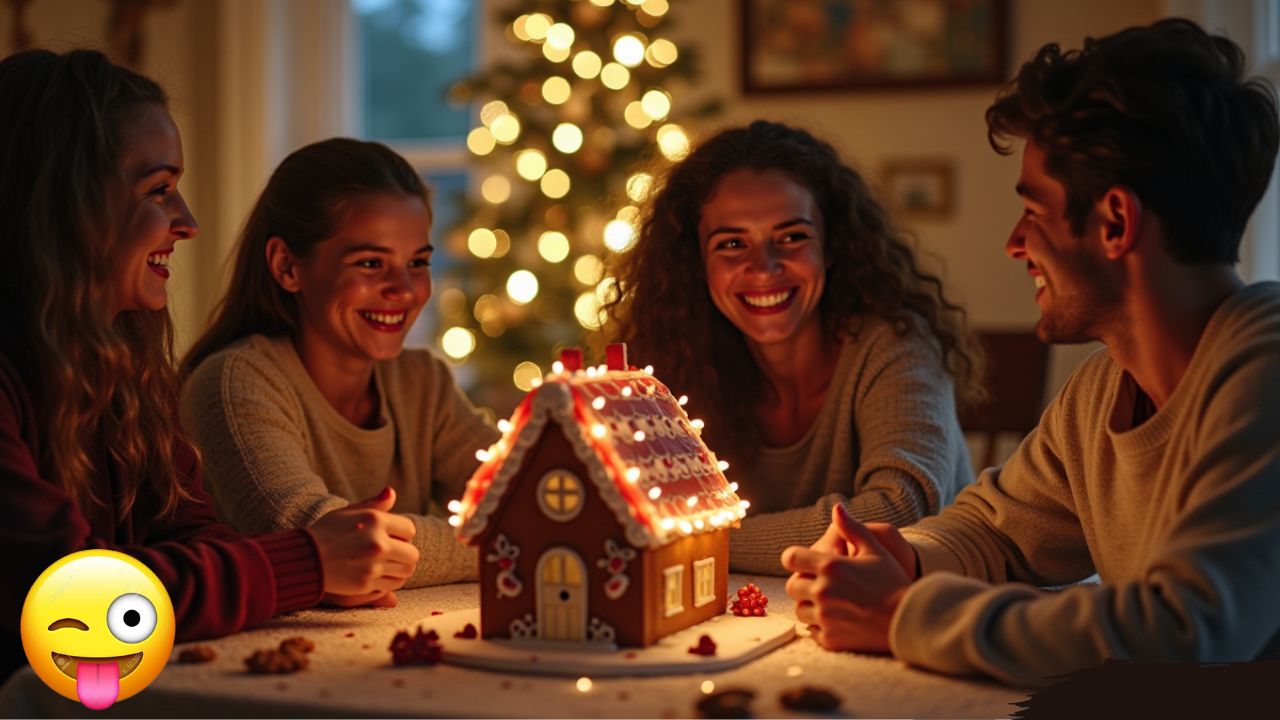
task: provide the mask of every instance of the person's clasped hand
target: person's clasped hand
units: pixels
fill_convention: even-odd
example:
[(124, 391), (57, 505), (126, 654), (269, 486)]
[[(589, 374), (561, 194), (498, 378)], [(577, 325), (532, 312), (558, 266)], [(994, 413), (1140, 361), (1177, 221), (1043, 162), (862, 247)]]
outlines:
[(825, 649), (883, 653), (890, 652), (888, 635), (890, 623), (900, 601), (917, 575), (917, 561), (912, 547), (896, 528), (886, 523), (859, 523), (838, 502), (833, 509), (833, 522), (824, 535), (808, 549), (792, 545), (781, 556), (782, 565), (793, 573), (786, 583), (786, 592), (796, 603), (796, 617), (810, 627), (816, 641)]

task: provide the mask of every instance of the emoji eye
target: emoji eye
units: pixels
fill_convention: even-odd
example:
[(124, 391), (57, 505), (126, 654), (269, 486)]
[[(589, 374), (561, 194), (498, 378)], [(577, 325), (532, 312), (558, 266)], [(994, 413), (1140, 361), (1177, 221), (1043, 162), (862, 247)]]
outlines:
[(140, 594), (130, 593), (119, 596), (108, 607), (107, 622), (109, 630), (117, 639), (127, 643), (138, 643), (149, 637), (155, 629), (157, 621), (157, 613), (152, 603)]

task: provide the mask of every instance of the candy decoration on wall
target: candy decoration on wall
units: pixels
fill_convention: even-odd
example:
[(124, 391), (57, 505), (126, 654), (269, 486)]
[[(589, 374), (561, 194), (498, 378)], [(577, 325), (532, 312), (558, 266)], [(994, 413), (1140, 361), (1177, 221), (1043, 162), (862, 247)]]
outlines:
[(499, 571), (495, 579), (497, 591), (499, 598), (513, 598), (518, 596), (522, 593), (523, 584), (516, 574), (516, 559), (520, 553), (520, 549), (509, 541), (505, 534), (498, 534), (494, 543), (495, 552), (488, 554), (486, 558), (488, 562), (496, 563)]
[(597, 560), (597, 566), (607, 571), (610, 575), (605, 582), (604, 591), (607, 597), (612, 600), (616, 600), (624, 594), (629, 586), (629, 578), (626, 572), (627, 563), (637, 557), (634, 549), (630, 547), (620, 547), (613, 539), (606, 539), (604, 545), (606, 556)]

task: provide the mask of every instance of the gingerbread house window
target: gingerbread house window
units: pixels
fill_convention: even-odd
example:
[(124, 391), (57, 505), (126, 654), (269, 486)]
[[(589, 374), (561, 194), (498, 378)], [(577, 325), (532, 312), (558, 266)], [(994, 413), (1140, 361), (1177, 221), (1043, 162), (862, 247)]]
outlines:
[(683, 611), (683, 589), (684, 569), (683, 564), (666, 568), (663, 572), (664, 576), (664, 613), (666, 617), (670, 617)]
[(576, 517), (582, 510), (584, 496), (582, 482), (572, 473), (563, 469), (556, 469), (545, 474), (538, 485), (537, 496), (539, 505), (545, 515), (556, 521), (566, 522)]
[(715, 575), (714, 556), (694, 561), (693, 565), (694, 579), (694, 607), (701, 607), (715, 600)]

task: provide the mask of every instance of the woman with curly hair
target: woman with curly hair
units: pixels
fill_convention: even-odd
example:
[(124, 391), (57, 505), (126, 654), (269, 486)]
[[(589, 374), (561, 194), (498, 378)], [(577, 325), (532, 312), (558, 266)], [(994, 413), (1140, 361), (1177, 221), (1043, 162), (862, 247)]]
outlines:
[(836, 503), (873, 528), (907, 525), (940, 510), (971, 477), (970, 458), (956, 417), (956, 396), (977, 396), (980, 356), (965, 330), (963, 310), (945, 298), (940, 280), (920, 269), (912, 252), (858, 173), (841, 162), (834, 148), (805, 131), (772, 122), (759, 121), (712, 136), (671, 169), (648, 201), (636, 246), (614, 268), (620, 294), (607, 308), (611, 338), (628, 342), (638, 362), (654, 364), (673, 391), (688, 394), (690, 416), (704, 418), (707, 445), (732, 464), (729, 474), (752, 509), (731, 537), (731, 564), (737, 571), (785, 574), (778, 557), (788, 545), (809, 545), (823, 536)]
[(200, 458), (177, 424), (178, 385), (173, 356), (173, 325), (167, 309), (168, 262), (176, 244), (197, 235), (197, 224), (177, 187), (185, 166), (179, 133), (168, 112), (166, 94), (154, 81), (115, 65), (99, 52), (80, 50), (61, 55), (37, 49), (0, 60), (0, 198), (0, 244), (7, 261), (0, 264), (0, 510), (0, 541), (8, 573), (0, 588), (0, 680), (23, 662), (19, 625), (26, 590), (46, 567), (72, 551), (113, 548), (140, 560), (160, 578), (173, 602), (178, 641), (225, 635), (328, 598), (342, 605), (373, 601), (401, 586), (417, 561), (412, 522), (387, 512), (396, 500), (389, 488), (376, 498), (329, 513), (308, 528), (255, 536), (241, 535), (215, 522), (212, 505), (200, 485)]

